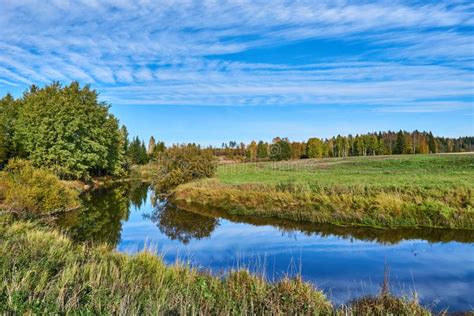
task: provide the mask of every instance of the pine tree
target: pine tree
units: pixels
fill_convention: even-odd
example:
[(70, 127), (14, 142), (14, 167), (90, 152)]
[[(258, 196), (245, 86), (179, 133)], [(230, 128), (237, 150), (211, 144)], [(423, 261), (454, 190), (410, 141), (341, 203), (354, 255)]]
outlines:
[(428, 136), (428, 142), (429, 152), (432, 153), (436, 153), (438, 152), (437, 148), (437, 144), (436, 140), (431, 132), (430, 132)]
[(397, 133), (397, 137), (395, 145), (394, 152), (396, 154), (404, 154), (406, 150), (405, 136), (402, 130), (401, 130)]
[(18, 114), (18, 102), (10, 95), (12, 94), (8, 94), (0, 100), (0, 170), (5, 162), (6, 163), (9, 158), (15, 155), (15, 150), (16, 146), (14, 140), (14, 124)]

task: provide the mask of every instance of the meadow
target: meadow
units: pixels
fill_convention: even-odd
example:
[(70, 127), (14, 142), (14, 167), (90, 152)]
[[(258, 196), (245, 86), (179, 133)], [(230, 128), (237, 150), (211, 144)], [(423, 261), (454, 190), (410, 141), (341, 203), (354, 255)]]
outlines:
[(474, 229), (474, 154), (448, 154), (446, 155), (407, 155), (296, 160), (292, 161), (227, 164), (219, 166), (216, 177), (187, 183), (179, 186), (174, 190), (172, 199), (182, 207), (187, 203), (225, 211), (235, 215), (253, 215), (320, 223), (328, 223), (349, 226), (370, 226), (383, 228), (404, 227), (427, 227), (469, 229)]
[(288, 182), (319, 186), (359, 186), (382, 187), (396, 186), (401, 187), (412, 186), (431, 187), (474, 186), (474, 153), (466, 153), (464, 154), (411, 155), (387, 156), (349, 157), (345, 158), (307, 159), (289, 161), (246, 163), (228, 164), (220, 165), (217, 171), (217, 177), (223, 184), (247, 184), (251, 183), (275, 185)]

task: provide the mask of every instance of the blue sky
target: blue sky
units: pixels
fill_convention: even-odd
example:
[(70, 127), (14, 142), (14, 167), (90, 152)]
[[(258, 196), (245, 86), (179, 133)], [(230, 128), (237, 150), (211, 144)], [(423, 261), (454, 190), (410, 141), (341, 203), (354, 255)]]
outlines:
[(74, 1), (0, 0), (0, 95), (10, 91), (18, 97), (29, 84), (43, 85), (55, 80), (67, 83), (73, 80), (92, 85), (100, 92), (101, 98), (112, 105), (112, 111), (129, 129), (130, 133), (146, 139), (151, 135), (168, 143), (189, 141), (218, 145), (225, 141), (271, 140), (276, 135), (302, 141), (312, 136), (327, 137), (338, 134), (353, 134), (379, 130), (408, 129), (432, 130), (435, 134), (447, 136), (474, 135), (474, 4), (470, 1), (287, 1), (283, 0), (187, 1), (108, 1), (90, 0)]

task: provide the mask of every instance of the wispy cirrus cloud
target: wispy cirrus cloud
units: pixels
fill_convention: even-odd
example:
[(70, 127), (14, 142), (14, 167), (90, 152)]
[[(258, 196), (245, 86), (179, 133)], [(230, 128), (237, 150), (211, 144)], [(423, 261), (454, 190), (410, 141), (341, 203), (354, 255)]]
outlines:
[[(417, 109), (432, 111), (467, 108), (473, 96), (473, 48), (474, 6), (468, 1), (415, 2), (409, 1), (352, 2), (348, 1), (190, 1), (106, 1), (92, 0), (74, 1), (0, 0), (0, 85), (6, 87), (15, 85), (42, 84), (55, 80), (66, 82), (73, 80), (92, 84), (102, 92), (102, 97), (115, 104), (135, 104), (244, 105), (362, 104), (389, 111)], [(361, 51), (340, 53), (336, 62), (329, 54), (317, 58), (318, 47), (308, 47), (304, 53), (311, 57), (299, 61), (275, 62), (272, 56), (279, 54), (281, 48), (291, 44), (321, 40), (364, 46)], [(269, 56), (263, 56), (266, 61), (238, 58), (240, 54), (263, 48)]]

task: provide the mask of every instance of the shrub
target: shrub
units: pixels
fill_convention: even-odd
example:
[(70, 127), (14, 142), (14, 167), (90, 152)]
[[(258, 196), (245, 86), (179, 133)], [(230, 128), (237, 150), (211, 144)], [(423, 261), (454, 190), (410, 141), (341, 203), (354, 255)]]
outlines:
[(159, 158), (160, 171), (155, 181), (158, 189), (161, 191), (170, 189), (180, 184), (188, 182), (196, 179), (212, 177), (216, 171), (217, 165), (214, 157), (210, 151), (201, 149), (195, 145), (185, 145), (181, 146), (175, 146), (170, 148), (163, 152)]
[(29, 161), (17, 159), (14, 159), (9, 162), (4, 171), (0, 173), (0, 203), (5, 211), (22, 214), (37, 215), (47, 215), (76, 208), (80, 205), (78, 197), (78, 192), (69, 188), (48, 170), (34, 168)]

